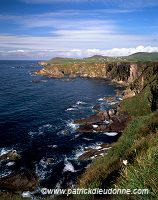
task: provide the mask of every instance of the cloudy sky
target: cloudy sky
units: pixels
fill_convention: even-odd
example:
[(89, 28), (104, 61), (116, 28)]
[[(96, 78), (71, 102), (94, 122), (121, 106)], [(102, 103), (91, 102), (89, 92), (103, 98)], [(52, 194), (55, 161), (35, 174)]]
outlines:
[(152, 52), (158, 52), (158, 0), (77, 0), (0, 0), (0, 59), (49, 59), (56, 56), (73, 57), (82, 57), (91, 56), (97, 54), (115, 56), (126, 55), (141, 51)]

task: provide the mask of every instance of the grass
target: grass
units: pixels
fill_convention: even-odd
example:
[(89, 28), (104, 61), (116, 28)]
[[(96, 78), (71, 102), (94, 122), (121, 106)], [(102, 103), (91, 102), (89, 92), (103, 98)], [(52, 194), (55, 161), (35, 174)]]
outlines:
[(143, 116), (148, 114), (151, 113), (151, 104), (149, 100), (151, 96), (151, 93), (149, 87), (147, 87), (138, 94), (137, 95), (130, 98), (128, 98), (123, 101), (122, 102), (120, 106), (120, 111), (124, 112), (128, 112), (130, 115), (135, 117), (139, 116)]
[[(158, 145), (157, 140), (158, 132), (157, 134), (158, 126), (158, 111), (147, 116), (137, 117), (131, 122), (126, 130), (113, 147), (109, 152), (108, 155), (93, 162), (92, 164), (80, 178), (79, 183), (80, 187), (89, 188), (126, 188), (132, 189), (135, 188), (146, 188), (150, 189), (150, 197), (152, 198), (154, 194), (158, 200), (158, 195), (156, 192), (156, 188), (158, 188), (158, 171), (157, 173), (158, 165), (157, 154)], [(126, 168), (123, 164), (123, 160), (128, 160), (128, 164)], [(134, 197), (134, 199), (141, 199), (142, 195)], [(149, 196), (143, 196), (144, 199), (149, 199)], [(114, 200), (117, 197), (113, 197)], [(149, 175), (152, 174), (152, 176)], [(123, 198), (123, 196), (120, 197)]]
[(67, 58), (57, 57), (52, 59), (47, 62), (50, 64), (66, 64), (83, 63), (89, 63), (96, 62), (94, 63), (107, 62), (120, 62), (124, 61), (131, 62), (136, 62), (140, 61), (144, 62), (151, 61), (158, 61), (158, 54), (157, 52), (153, 53), (140, 52), (128, 56), (114, 57), (101, 56), (97, 55), (94, 56), (81, 59), (77, 58), (78, 59), (72, 58)]

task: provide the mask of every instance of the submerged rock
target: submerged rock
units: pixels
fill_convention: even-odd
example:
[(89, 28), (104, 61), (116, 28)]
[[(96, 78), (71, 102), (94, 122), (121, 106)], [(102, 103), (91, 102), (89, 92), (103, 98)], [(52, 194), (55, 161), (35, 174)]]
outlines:
[(9, 175), (2, 178), (0, 178), (0, 189), (16, 191), (31, 191), (35, 189), (38, 185), (38, 178), (35, 173), (31, 171), (26, 169), (22, 169), (22, 170), (13, 173)]

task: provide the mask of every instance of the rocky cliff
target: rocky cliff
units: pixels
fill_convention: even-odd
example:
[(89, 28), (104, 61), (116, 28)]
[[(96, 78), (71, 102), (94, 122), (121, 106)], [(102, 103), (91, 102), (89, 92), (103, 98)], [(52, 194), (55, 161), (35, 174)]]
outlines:
[(113, 63), (83, 63), (65, 64), (59, 65), (61, 64), (53, 64), (51, 65), (47, 63), (45, 63), (45, 67), (43, 69), (36, 72), (37, 75), (44, 75), (49, 77), (60, 78), (65, 76), (76, 77), (76, 76), (92, 78), (107, 78), (112, 80), (116, 82), (123, 83), (121, 84), (127, 85), (135, 80), (140, 74), (141, 73), (138, 68), (136, 63), (120, 62), (121, 63), (115, 62), (111, 62)]

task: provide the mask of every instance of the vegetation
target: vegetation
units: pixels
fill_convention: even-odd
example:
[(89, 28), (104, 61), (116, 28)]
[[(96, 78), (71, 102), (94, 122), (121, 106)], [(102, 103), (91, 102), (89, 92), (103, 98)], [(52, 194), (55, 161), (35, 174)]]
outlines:
[[(80, 177), (79, 182), (80, 187), (89, 188), (127, 188), (132, 190), (137, 188), (142, 189), (149, 188), (149, 195), (131, 195), (131, 199), (158, 199), (158, 195), (157, 191), (158, 187), (157, 183), (158, 183), (158, 150), (158, 112), (149, 114), (148, 116), (137, 117), (131, 122), (126, 130), (106, 156), (102, 158), (96, 160), (84, 174)], [(127, 160), (127, 166), (123, 165), (123, 160)], [(112, 199), (116, 199), (113, 195)], [(123, 195), (119, 198), (123, 199)], [(127, 199), (127, 196), (124, 198)]]
[(83, 63), (91, 63), (96, 62), (94, 63), (111, 62), (135, 62), (142, 61), (140, 62), (154, 61), (158, 61), (158, 53), (156, 52), (152, 53), (140, 52), (128, 56), (114, 57), (103, 56), (97, 55), (90, 57), (81, 59), (71, 58), (66, 58), (56, 57), (48, 61), (49, 64), (62, 64), (68, 65), (66, 64)]

